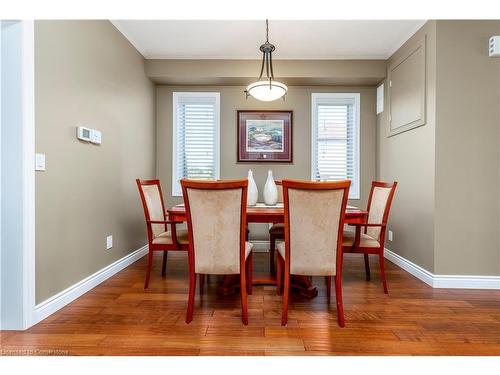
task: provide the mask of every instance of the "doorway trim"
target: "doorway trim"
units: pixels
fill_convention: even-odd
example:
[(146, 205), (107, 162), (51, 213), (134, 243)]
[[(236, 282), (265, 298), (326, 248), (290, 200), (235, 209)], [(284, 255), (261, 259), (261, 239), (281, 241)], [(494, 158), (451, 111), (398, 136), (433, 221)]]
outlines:
[(35, 279), (36, 272), (35, 267), (36, 250), (35, 223), (36, 219), (35, 212), (35, 56), (34, 33), (34, 20), (23, 20), (22, 23), (22, 48), (23, 54), (22, 61), (22, 75), (23, 103), (22, 107), (23, 115), (23, 215), (23, 258), (24, 262), (23, 273), (24, 298), (23, 309), (23, 321), (24, 329), (29, 328), (33, 323), (33, 318), (35, 307), (36, 284)]

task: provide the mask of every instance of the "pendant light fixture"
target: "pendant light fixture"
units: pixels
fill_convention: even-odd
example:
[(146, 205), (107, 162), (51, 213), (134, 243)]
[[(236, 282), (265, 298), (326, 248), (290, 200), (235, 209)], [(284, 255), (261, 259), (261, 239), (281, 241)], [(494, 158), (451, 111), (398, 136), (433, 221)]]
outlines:
[[(260, 50), (263, 54), (263, 56), (260, 74), (258, 81), (248, 85), (245, 91), (247, 100), (249, 96), (251, 96), (258, 100), (265, 101), (273, 101), (282, 97), (287, 93), (287, 86), (284, 84), (275, 80), (274, 77), (272, 61), (272, 52), (275, 51), (275, 46), (269, 42), (268, 20), (266, 18), (266, 42), (260, 46)], [(266, 78), (263, 80), (264, 66), (266, 70)]]

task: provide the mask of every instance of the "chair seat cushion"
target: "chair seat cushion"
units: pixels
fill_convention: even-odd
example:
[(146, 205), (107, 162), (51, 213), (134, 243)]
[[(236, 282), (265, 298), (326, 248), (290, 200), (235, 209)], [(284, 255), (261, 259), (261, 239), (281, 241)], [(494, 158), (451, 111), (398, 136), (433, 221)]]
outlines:
[[(172, 245), (173, 243), (170, 230), (162, 233), (155, 238), (153, 240), (153, 244), (157, 244)], [(176, 229), (176, 234), (178, 243), (181, 244), (188, 244), (189, 242), (188, 231), (185, 229)]]
[(252, 250), (253, 246), (253, 244), (249, 242), (245, 242), (245, 259), (248, 258), (249, 255)]
[[(360, 247), (376, 248), (380, 247), (380, 243), (374, 238), (365, 233), (361, 233), (360, 236)], [(355, 232), (353, 231), (348, 231), (346, 229), (343, 233), (343, 246), (349, 247), (354, 245), (355, 237)]]
[(269, 233), (272, 234), (276, 235), (280, 235), (280, 234), (284, 236), (284, 224), (282, 223), (276, 223), (278, 224), (274, 224), (269, 230)]

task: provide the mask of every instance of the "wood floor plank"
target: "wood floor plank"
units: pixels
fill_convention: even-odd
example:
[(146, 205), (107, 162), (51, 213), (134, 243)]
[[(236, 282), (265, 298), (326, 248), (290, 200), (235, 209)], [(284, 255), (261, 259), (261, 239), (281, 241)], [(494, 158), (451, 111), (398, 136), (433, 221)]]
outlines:
[(24, 346), (28, 347), (47, 346), (63, 347), (80, 346), (96, 346), (107, 337), (106, 335), (100, 334), (80, 334), (76, 335), (72, 334), (37, 333), (36, 333), (19, 333), (9, 338), (2, 343), (2, 347)]
[(385, 355), (433, 355), (448, 354), (446, 350), (440, 343), (432, 342), (419, 342), (392, 340), (373, 339), (368, 341), (349, 338), (345, 338), (341, 340), (319, 339), (305, 339), (304, 343), (307, 351), (326, 351), (349, 354), (356, 353), (363, 355), (380, 355), (381, 352)]
[[(340, 328), (337, 323), (337, 314), (334, 294), (329, 304), (323, 278), (313, 277), (313, 283), (318, 289), (318, 297), (311, 300), (292, 293), (290, 304), (288, 326), (281, 326), (282, 296), (278, 296), (274, 286), (255, 286), (249, 300), (249, 326), (242, 326), (239, 295), (221, 297), (216, 292), (222, 277), (211, 276), (202, 294), (196, 293), (193, 322), (185, 324), (188, 286), (186, 253), (169, 254), (166, 277), (161, 277), (161, 255), (155, 258), (149, 290), (142, 289), (147, 259), (141, 259), (27, 331), (0, 331), (1, 355), (127, 355), (267, 355), (271, 356), (296, 355), (500, 355), (500, 292), (483, 290), (433, 289), (389, 262), (386, 263), (390, 295), (383, 295), (376, 259), (372, 258), (372, 281), (365, 281), (363, 257), (347, 254), (344, 263), (343, 288), (346, 328)], [(255, 253), (255, 273), (266, 274), (268, 267), (268, 253)]]

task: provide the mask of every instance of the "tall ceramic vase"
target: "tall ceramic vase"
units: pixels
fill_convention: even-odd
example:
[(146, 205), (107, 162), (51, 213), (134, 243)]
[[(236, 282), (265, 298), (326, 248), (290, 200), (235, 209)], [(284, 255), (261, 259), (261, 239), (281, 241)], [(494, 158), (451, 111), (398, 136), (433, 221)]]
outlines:
[(266, 205), (276, 205), (278, 200), (278, 193), (276, 185), (273, 176), (272, 170), (268, 170), (268, 176), (265, 184), (264, 191), (264, 201)]
[(250, 169), (248, 172), (248, 184), (247, 201), (247, 205), (250, 206), (255, 206), (257, 202), (258, 198), (258, 192), (256, 184), (253, 177), (253, 173)]

